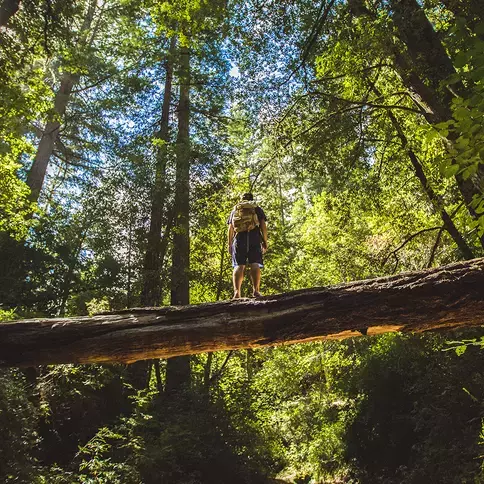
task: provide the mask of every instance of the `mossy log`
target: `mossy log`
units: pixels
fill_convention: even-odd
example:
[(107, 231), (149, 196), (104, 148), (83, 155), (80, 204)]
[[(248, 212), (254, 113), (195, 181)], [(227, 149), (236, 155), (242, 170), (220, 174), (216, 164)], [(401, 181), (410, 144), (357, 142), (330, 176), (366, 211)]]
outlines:
[(245, 299), (187, 306), (132, 309), (87, 317), (25, 320), (0, 324), (0, 366), (25, 366), (60, 363), (128, 363), (149, 358), (164, 358), (210, 351), (259, 347), (319, 340), (339, 340), (364, 334), (373, 335), (391, 331), (418, 332), (453, 329), (466, 326), (484, 325), (484, 257), (420, 272), (414, 272), (326, 287), (303, 290), (263, 297), (257, 300)]

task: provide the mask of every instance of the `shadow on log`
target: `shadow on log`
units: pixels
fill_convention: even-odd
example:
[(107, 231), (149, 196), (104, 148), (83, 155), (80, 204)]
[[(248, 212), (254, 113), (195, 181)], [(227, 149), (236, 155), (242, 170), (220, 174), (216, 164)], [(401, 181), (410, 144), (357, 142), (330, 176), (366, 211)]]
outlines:
[(319, 340), (340, 339), (366, 334), (371, 335), (394, 331), (419, 332), (452, 329), (460, 327), (484, 325), (484, 257), (425, 271), (408, 273), (328, 287), (296, 291), (252, 300), (246, 299), (179, 307), (141, 308), (87, 317), (27, 320), (0, 324), (0, 366), (25, 366), (60, 363), (128, 363), (149, 358), (164, 358), (210, 351), (259, 347)]

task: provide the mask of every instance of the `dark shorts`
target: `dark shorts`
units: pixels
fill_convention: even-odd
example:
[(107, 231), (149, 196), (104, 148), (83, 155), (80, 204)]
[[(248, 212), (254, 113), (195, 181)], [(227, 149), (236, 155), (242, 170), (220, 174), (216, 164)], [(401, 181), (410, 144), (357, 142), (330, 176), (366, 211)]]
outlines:
[(239, 233), (234, 239), (232, 247), (232, 263), (233, 267), (256, 263), (262, 268), (263, 264), (262, 251), (259, 234), (255, 238), (252, 234), (245, 233)]

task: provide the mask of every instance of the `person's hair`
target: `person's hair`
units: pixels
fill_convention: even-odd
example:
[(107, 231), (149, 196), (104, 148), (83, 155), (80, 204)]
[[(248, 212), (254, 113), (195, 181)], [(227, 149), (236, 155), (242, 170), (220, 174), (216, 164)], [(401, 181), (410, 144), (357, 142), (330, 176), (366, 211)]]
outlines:
[(248, 192), (242, 195), (241, 199), (247, 201), (252, 201), (254, 198), (252, 193)]

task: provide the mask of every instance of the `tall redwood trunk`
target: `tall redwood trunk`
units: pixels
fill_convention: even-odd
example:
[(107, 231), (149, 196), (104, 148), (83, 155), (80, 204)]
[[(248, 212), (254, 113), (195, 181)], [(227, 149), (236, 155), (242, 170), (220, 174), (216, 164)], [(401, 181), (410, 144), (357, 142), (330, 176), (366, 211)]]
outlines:
[[(141, 306), (159, 306), (161, 297), (161, 270), (163, 261), (161, 232), (163, 223), (163, 214), (166, 197), (166, 185), (165, 181), (167, 160), (167, 145), (169, 141), (169, 117), (172, 93), (173, 67), (173, 57), (176, 46), (176, 37), (172, 36), (169, 53), (166, 62), (166, 74), (160, 127), (158, 138), (164, 143), (158, 147), (155, 178), (152, 196), (151, 214), (147, 248), (144, 261), (143, 280), (143, 285), (141, 297)], [(168, 222), (165, 231), (165, 240), (169, 227)]]
[[(176, 144), (176, 166), (175, 199), (174, 204), (175, 216), (172, 259), (171, 288), (171, 305), (189, 305), (189, 259), (190, 251), (189, 228), (189, 196), (190, 150), (189, 125), (190, 105), (189, 101), (190, 79), (190, 55), (188, 46), (182, 46), (180, 50), (180, 67), (179, 71), (180, 87), (180, 93), (178, 109), (178, 132)], [(190, 358), (186, 356), (171, 358), (167, 361), (166, 384), (166, 392), (175, 392), (189, 385), (191, 376), (190, 367)]]

